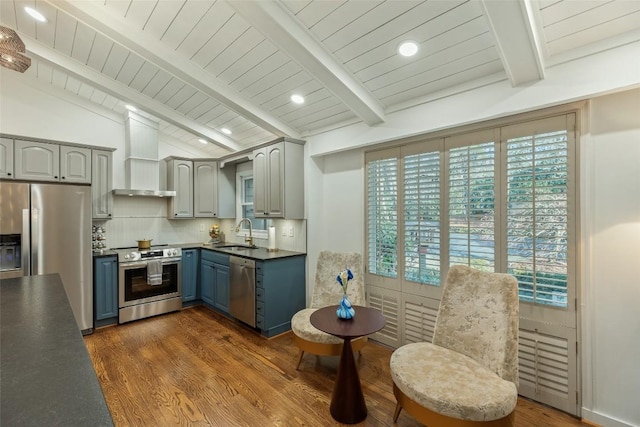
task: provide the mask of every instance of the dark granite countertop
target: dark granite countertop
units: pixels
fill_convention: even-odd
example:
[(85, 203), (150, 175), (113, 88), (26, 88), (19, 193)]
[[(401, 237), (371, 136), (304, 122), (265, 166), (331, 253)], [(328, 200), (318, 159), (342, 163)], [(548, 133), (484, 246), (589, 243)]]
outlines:
[[(306, 255), (305, 253), (282, 250), (271, 252), (266, 249), (261, 247), (250, 249), (249, 248), (240, 250), (222, 247), (225, 245), (234, 245), (234, 243), (227, 242), (227, 243), (214, 244), (202, 243), (196, 243), (180, 245), (175, 245), (185, 248), (200, 248), (237, 256), (263, 261), (296, 256), (302, 256)], [(243, 245), (239, 244), (237, 245), (241, 246)]]
[[(272, 252), (269, 251), (265, 248), (259, 247), (251, 249), (236, 250), (236, 249), (220, 247), (227, 245), (234, 245), (234, 243), (229, 242), (225, 243), (213, 244), (198, 242), (193, 242), (191, 243), (172, 243), (168, 246), (185, 249), (205, 249), (224, 253), (263, 261), (267, 260), (306, 255), (305, 253), (285, 250), (279, 250)], [(95, 258), (111, 256), (117, 256), (117, 252), (110, 250), (105, 250), (101, 252), (93, 252), (93, 257)]]
[(0, 351), (0, 362), (2, 369), (0, 380), (0, 426), (114, 426), (81, 334), (78, 328), (61, 280), (58, 274), (44, 275), (2, 280), (0, 284), (0, 332), (1, 336)]

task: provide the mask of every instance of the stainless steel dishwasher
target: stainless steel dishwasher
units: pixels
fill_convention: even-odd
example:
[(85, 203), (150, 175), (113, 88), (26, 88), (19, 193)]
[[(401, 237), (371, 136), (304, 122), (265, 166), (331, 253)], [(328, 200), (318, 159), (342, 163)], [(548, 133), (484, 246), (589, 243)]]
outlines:
[(230, 264), (230, 314), (237, 319), (254, 327), (256, 326), (255, 293), (255, 261), (250, 259), (243, 258), (235, 256), (230, 256), (229, 260)]

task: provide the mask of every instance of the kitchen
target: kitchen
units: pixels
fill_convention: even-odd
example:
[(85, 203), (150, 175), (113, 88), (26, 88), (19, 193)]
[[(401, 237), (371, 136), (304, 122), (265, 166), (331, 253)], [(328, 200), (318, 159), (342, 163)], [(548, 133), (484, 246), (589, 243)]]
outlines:
[[(638, 395), (638, 384), (626, 382), (612, 367), (627, 373), (634, 372), (639, 347), (628, 342), (637, 329), (632, 301), (637, 300), (637, 265), (632, 256), (637, 253), (637, 179), (621, 172), (637, 170), (638, 63), (638, 41), (629, 35), (621, 35), (616, 41), (601, 39), (599, 51), (577, 51), (547, 58), (545, 76), (533, 83), (517, 84), (504, 77), (487, 77), (427, 96), (423, 93), (421, 103), (400, 105), (385, 112), (383, 125), (371, 125), (366, 121), (347, 119), (332, 127), (287, 134), (304, 141), (305, 219), (275, 219), (276, 248), (307, 253), (306, 282), (308, 299), (318, 253), (327, 248), (343, 251), (365, 252), (365, 236), (362, 222), (365, 215), (363, 154), (364, 148), (451, 128), (579, 101), (587, 102), (582, 112), (590, 124), (581, 133), (581, 207), (583, 248), (580, 331), (581, 410), (583, 418), (604, 425), (634, 425), (640, 423), (632, 397)], [(34, 29), (21, 17), (14, 23), (15, 11), (6, 12), (13, 2), (2, 2), (2, 24), (19, 30), (34, 61), (28, 76), (1, 67), (0, 132), (7, 135), (84, 145), (112, 151), (113, 168), (112, 187), (125, 189), (126, 138), (124, 102), (110, 108), (110, 95), (122, 88), (100, 74), (77, 70), (75, 63), (43, 48), (45, 32), (37, 34), (44, 39), (37, 41)], [(107, 248), (135, 246), (138, 239), (153, 239), (153, 243), (172, 244), (209, 241), (209, 226), (217, 222), (227, 241), (243, 243), (244, 236), (234, 233), (238, 218), (168, 220), (166, 200), (120, 196), (114, 196), (113, 219), (95, 223), (103, 228)], [(197, 139), (211, 135), (191, 122), (194, 137), (183, 139), (176, 123), (185, 125), (184, 115), (171, 115), (161, 108), (154, 108), (157, 114), (165, 113), (158, 136), (158, 162), (168, 157), (218, 159), (231, 153), (215, 144), (201, 144)], [(83, 11), (95, 27), (131, 50), (142, 51), (116, 34), (143, 34), (138, 28), (124, 27), (114, 18), (101, 23), (91, 19), (91, 10)], [(159, 107), (146, 96), (124, 90), (124, 100), (141, 100), (149, 107)], [(60, 24), (77, 4), (62, 2)], [(273, 141), (279, 136), (259, 133), (260, 144)], [(175, 75), (186, 77), (166, 64), (172, 58), (163, 55), (161, 63)], [(48, 2), (37, 2), (39, 7), (56, 11)], [(74, 73), (68, 77), (50, 63)], [(92, 94), (103, 99), (103, 105), (90, 100)], [(350, 104), (353, 109), (363, 115), (367, 111)], [(67, 80), (72, 93), (58, 82)], [(267, 241), (256, 239), (258, 246), (267, 247)], [(147, 44), (146, 51), (154, 51), (155, 44)], [(102, 95), (88, 83), (102, 87)], [(137, 44), (149, 37), (135, 37)], [(216, 139), (224, 145), (230, 140)], [(607, 327), (600, 319), (609, 319)]]

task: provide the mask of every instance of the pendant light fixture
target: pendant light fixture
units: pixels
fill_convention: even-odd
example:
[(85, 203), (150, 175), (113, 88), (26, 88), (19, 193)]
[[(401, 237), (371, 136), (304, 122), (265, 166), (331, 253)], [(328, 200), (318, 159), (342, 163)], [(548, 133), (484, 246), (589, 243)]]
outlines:
[(10, 69), (18, 71), (22, 73), (28, 69), (31, 64), (31, 59), (24, 55), (25, 51), (25, 45), (15, 31), (9, 28), (0, 25), (0, 65)]

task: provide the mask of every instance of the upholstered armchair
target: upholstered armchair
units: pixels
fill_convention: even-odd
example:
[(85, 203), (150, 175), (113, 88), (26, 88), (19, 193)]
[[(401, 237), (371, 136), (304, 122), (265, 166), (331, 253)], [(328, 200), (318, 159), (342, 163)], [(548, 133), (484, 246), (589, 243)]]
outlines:
[[(310, 324), (310, 315), (319, 308), (339, 304), (343, 292), (341, 287), (336, 280), (337, 275), (347, 267), (352, 270), (354, 277), (349, 283), (347, 291), (350, 300), (353, 305), (365, 305), (364, 281), (361, 255), (357, 253), (340, 253), (328, 251), (322, 251), (318, 257), (313, 294), (310, 307), (297, 312), (292, 318), (291, 324), (294, 335), (294, 342), (300, 351), (296, 369), (298, 369), (305, 353), (327, 356), (335, 356), (341, 354), (343, 339), (321, 332)], [(359, 351), (367, 341), (367, 337), (362, 337), (351, 342), (354, 351)]]
[(518, 371), (518, 290), (516, 278), (506, 274), (482, 272), (465, 266), (454, 266), (449, 270), (438, 312), (432, 343), (413, 343), (402, 346), (394, 351), (391, 357), (390, 366), (394, 393), (397, 403), (393, 418), (395, 423), (402, 409), (429, 427), (448, 426), (514, 426), (517, 397)]

